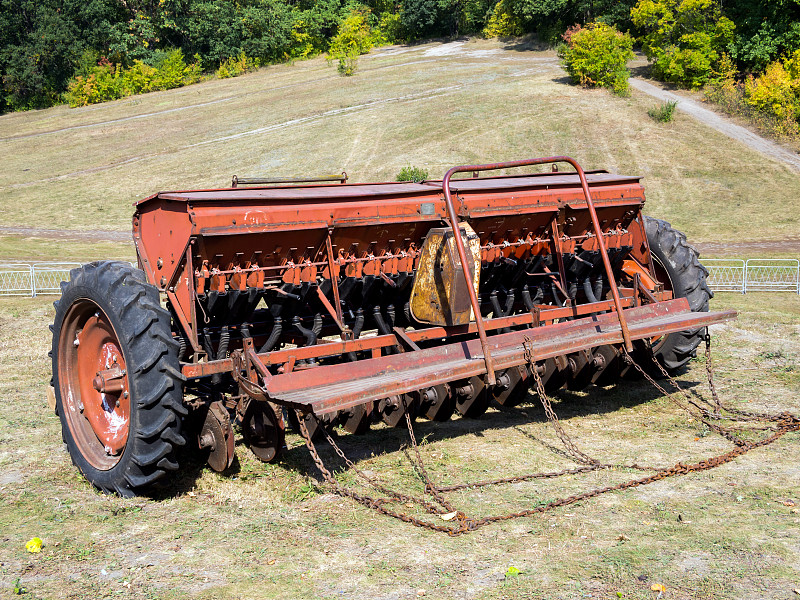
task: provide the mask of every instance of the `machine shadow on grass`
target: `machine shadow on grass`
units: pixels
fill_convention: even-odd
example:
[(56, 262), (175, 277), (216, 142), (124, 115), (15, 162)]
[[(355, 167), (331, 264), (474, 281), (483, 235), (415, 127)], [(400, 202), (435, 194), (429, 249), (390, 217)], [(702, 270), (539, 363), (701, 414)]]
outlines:
[[(511, 408), (493, 404), (491, 409), (479, 419), (455, 417), (445, 423), (419, 419), (414, 422), (415, 436), (418, 442), (431, 443), (464, 436), (469, 433), (482, 438), (485, 431), (502, 429), (513, 435), (521, 435), (531, 443), (541, 446), (542, 450), (572, 460), (561, 449), (534, 435), (523, 427), (530, 424), (542, 424), (548, 422), (543, 409), (534, 394), (529, 393), (528, 398), (518, 406)], [(564, 389), (550, 394), (557, 415), (562, 420), (611, 413), (644, 405), (659, 398), (663, 395), (645, 380), (628, 381), (624, 389), (619, 386), (599, 387), (593, 386), (582, 392), (575, 392)], [(356, 464), (381, 454), (393, 454), (410, 446), (408, 432), (403, 420), (403, 426), (395, 428), (377, 426), (363, 435), (344, 434), (336, 427), (330, 434), (349, 459)], [(178, 475), (163, 487), (155, 488), (149, 496), (154, 500), (164, 500), (192, 491), (207, 466), (201, 455), (185, 449), (181, 458), (181, 469)], [(281, 468), (321, 483), (323, 479), (304, 444), (300, 442), (285, 450), (277, 465)], [(314, 444), (326, 466), (334, 472), (346, 471), (347, 467), (322, 435)], [(236, 480), (242, 472), (238, 456), (229, 468), (217, 476)], [(682, 389), (702, 388), (702, 382), (681, 380)], [(236, 443), (238, 453), (250, 451), (239, 437)]]
[(507, 51), (524, 52), (532, 52), (530, 51), (542, 52), (553, 49), (553, 45), (539, 40), (535, 35), (530, 34), (520, 38), (518, 37), (499, 37), (499, 41), (503, 43), (503, 50)]

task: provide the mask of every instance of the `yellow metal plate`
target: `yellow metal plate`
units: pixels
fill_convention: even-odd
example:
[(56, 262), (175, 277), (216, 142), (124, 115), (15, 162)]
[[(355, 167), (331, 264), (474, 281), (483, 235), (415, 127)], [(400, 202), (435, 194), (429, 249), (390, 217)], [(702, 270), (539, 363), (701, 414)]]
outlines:
[[(469, 300), (469, 296), (451, 228), (447, 227), (430, 229), (421, 249), (419, 265), (416, 271), (410, 301), (410, 309), (413, 316), (417, 321), (428, 324), (446, 326), (467, 324), (475, 318)], [(480, 240), (468, 223), (460, 225), (468, 261), (471, 263), (472, 283), (477, 294), (479, 283), (481, 263)]]

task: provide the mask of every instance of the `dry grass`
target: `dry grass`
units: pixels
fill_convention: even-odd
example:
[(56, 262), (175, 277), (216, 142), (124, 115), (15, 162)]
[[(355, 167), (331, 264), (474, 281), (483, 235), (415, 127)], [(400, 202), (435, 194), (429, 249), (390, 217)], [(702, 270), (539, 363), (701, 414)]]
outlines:
[[(0, 593), (10, 594), (18, 577), (29, 598), (334, 598), (362, 599), (439, 598), (656, 598), (649, 585), (663, 582), (669, 598), (787, 598), (800, 583), (800, 516), (780, 501), (800, 501), (797, 434), (721, 468), (599, 498), (540, 516), (491, 526), (454, 540), (387, 519), (321, 489), (313, 466), (297, 435), (288, 436), (289, 450), (279, 465), (262, 465), (240, 444), (233, 472), (220, 476), (188, 458), (180, 477), (154, 498), (127, 500), (99, 495), (78, 475), (62, 447), (57, 419), (47, 410), (43, 392), (50, 376), (48, 326), (54, 314), (49, 299), (0, 299)], [(6, 158), (0, 182), (4, 189), (0, 225), (123, 230), (129, 226), (130, 202), (160, 189), (224, 184), (232, 173), (284, 175), (346, 169), (357, 180), (390, 179), (408, 163), (439, 173), (456, 163), (552, 154), (572, 154), (587, 166), (645, 175), (651, 213), (668, 219), (699, 241), (731, 241), (745, 237), (780, 238), (797, 234), (797, 176), (685, 118), (657, 126), (648, 116), (649, 98), (620, 98), (565, 86), (551, 54), (505, 49), (494, 42), (469, 42), (457, 53), (442, 55), (441, 46), (429, 45), (361, 57), (359, 75), (343, 81), (321, 60), (269, 68), (258, 73), (78, 110), (59, 109), (0, 117), (0, 146)], [(557, 409), (585, 451), (604, 459), (665, 464), (705, 457), (726, 447), (641, 382), (558, 397)], [(800, 410), (800, 298), (790, 294), (728, 295), (715, 298), (713, 306), (742, 309), (740, 320), (717, 331), (721, 393), (744, 407)], [(482, 419), (418, 425), (425, 460), (438, 482), (487, 478), (570, 464), (546, 448), (557, 441), (535, 404), (516, 410), (492, 410)], [(632, 475), (621, 471), (452, 495), (456, 504), (477, 515), (519, 508)], [(342, 444), (365, 468), (412, 492), (421, 489), (400, 449), (404, 433), (383, 428), (358, 439), (342, 434)], [(0, 240), (1, 257), (128, 258), (126, 244), (88, 245), (6, 237)], [(23, 544), (34, 535), (45, 540), (41, 555), (26, 554)], [(703, 365), (696, 362), (682, 381), (703, 382)], [(212, 140), (274, 126), (270, 131), (216, 142)], [(128, 121), (107, 121), (174, 109), (180, 110)], [(8, 139), (69, 127), (59, 133)], [(505, 577), (511, 565), (523, 573)]]
[(29, 261), (56, 260), (74, 262), (87, 262), (93, 259), (136, 261), (136, 255), (132, 241), (127, 243), (78, 241), (58, 239), (43, 237), (25, 237), (13, 235), (0, 235), (0, 259), (7, 261)]

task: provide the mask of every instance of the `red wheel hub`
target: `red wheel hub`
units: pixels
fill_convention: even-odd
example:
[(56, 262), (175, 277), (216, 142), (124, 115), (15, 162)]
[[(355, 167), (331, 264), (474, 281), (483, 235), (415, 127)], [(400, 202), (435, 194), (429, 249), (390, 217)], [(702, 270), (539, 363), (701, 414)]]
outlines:
[(108, 318), (94, 303), (87, 300), (73, 305), (63, 321), (59, 347), (60, 385), (62, 401), (70, 430), (84, 457), (97, 468), (106, 469), (117, 463), (126, 445), (130, 428), (130, 402), (129, 383), (124, 355), (115, 331)]

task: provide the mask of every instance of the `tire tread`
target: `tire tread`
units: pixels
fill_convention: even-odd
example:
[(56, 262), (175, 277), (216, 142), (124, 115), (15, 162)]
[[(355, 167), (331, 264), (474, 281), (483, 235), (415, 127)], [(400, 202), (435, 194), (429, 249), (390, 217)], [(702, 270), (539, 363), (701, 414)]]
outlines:
[[(181, 430), (183, 416), (188, 413), (183, 401), (183, 380), (177, 353), (178, 344), (172, 339), (170, 314), (160, 304), (158, 290), (147, 282), (144, 273), (123, 262), (99, 261), (71, 270), (70, 281), (61, 283), (62, 298), (55, 303), (56, 317), (52, 328), (53, 334), (52, 364), (55, 382), (57, 378), (58, 354), (58, 338), (64, 317), (73, 302), (86, 298), (103, 307), (114, 325), (126, 359), (131, 393), (130, 431), (127, 443), (119, 462), (109, 470), (96, 470), (83, 457), (62, 416), (62, 433), (73, 461), (90, 482), (102, 491), (128, 497), (134, 496), (179, 467), (174, 450), (186, 442)], [(56, 385), (57, 405), (61, 405), (59, 385)]]

